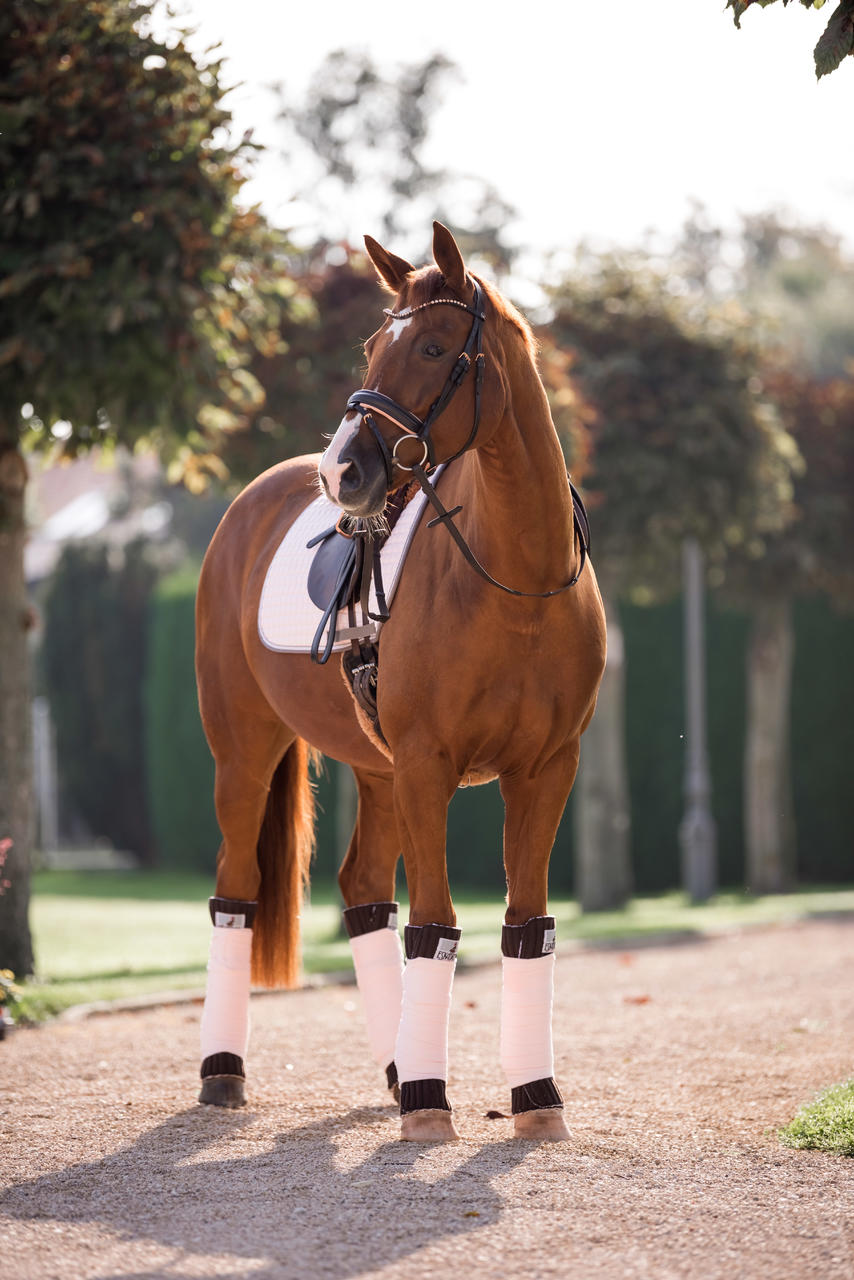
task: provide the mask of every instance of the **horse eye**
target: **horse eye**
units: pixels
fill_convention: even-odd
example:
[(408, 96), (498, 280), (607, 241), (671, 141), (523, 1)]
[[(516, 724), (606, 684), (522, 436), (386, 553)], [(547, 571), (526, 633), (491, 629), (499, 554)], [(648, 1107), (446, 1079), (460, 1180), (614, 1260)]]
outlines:
[(444, 349), (437, 344), (431, 343), (424, 346), (423, 350), (424, 354), (430, 357), (435, 358), (441, 357), (444, 353)]

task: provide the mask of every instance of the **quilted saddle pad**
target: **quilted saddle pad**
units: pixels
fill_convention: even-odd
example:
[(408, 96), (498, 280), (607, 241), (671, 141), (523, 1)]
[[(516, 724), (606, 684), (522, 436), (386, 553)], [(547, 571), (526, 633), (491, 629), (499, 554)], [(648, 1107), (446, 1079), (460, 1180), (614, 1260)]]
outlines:
[[(323, 614), (309, 597), (307, 586), (309, 572), (316, 549), (306, 545), (312, 538), (334, 526), (342, 510), (320, 495), (301, 514), (287, 532), (272, 560), (265, 579), (259, 606), (258, 625), (260, 638), (267, 648), (281, 652), (309, 652)], [(409, 545), (427, 500), (420, 491), (405, 507), (381, 552), (382, 575), (387, 603), (391, 603)], [(347, 610), (338, 612), (336, 631), (348, 627)], [(335, 642), (334, 651), (347, 648), (350, 642), (345, 638)], [(373, 583), (370, 596), (371, 612), (378, 611)], [(357, 620), (361, 623), (361, 613), (357, 609)]]

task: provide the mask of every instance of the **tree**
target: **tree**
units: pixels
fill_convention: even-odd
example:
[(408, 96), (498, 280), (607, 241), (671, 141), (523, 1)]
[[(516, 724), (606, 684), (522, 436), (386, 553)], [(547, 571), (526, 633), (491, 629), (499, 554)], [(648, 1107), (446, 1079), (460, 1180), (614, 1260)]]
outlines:
[(28, 974), (33, 960), (27, 920), (31, 831), (27, 630), (31, 616), (23, 576), (25, 450), (60, 451), (67, 456), (93, 445), (150, 443), (197, 485), (221, 465), (212, 450), (219, 430), (240, 425), (264, 396), (247, 366), (253, 348), (275, 348), (280, 284), (273, 272), (277, 243), (258, 213), (237, 204), (252, 144), (229, 139), (229, 113), (222, 107), (221, 62), (193, 57), (179, 33), (165, 43), (151, 33), (149, 0), (7, 0), (0, 10), (0, 626), (0, 835), (14, 841), (5, 868), (11, 887), (0, 900), (0, 965)]
[(221, 437), (220, 455), (233, 479), (247, 481), (284, 458), (318, 450), (343, 416), (347, 398), (361, 383), (365, 361), (361, 343), (375, 330), (387, 299), (377, 284), (375, 272), (364, 254), (321, 242), (307, 252), (288, 255), (287, 270), (294, 291), (289, 308), (281, 316), (276, 351), (256, 354), (249, 368), (265, 390), (265, 402), (251, 417), (246, 428)]
[[(845, 57), (854, 53), (854, 0), (842, 0), (831, 15), (814, 51), (816, 77), (820, 78), (836, 69)], [(777, 0), (727, 0), (726, 7), (732, 9), (736, 27), (740, 27), (740, 20), (745, 11), (755, 3), (764, 8)], [(819, 9), (824, 6), (826, 0), (799, 0), (805, 8)], [(783, 0), (784, 7), (791, 0)]]
[(586, 735), (579, 784), (579, 895), (586, 910), (620, 905), (630, 894), (628, 786), (625, 767), (623, 721), (623, 648), (617, 599), (626, 593), (639, 603), (665, 598), (679, 589), (682, 539), (695, 537), (713, 563), (723, 563), (730, 545), (757, 530), (775, 527), (785, 519), (791, 494), (790, 470), (797, 453), (756, 380), (757, 355), (747, 328), (736, 313), (708, 313), (675, 294), (668, 279), (643, 259), (594, 258), (552, 289), (552, 334), (558, 346), (574, 355), (574, 372), (596, 417), (591, 426), (593, 451), (586, 488), (594, 529), (596, 566), (608, 618), (609, 656), (596, 716)]
[(367, 51), (342, 49), (332, 52), (316, 70), (300, 103), (292, 103), (280, 87), (280, 113), (287, 160), (297, 153), (312, 167), (312, 178), (296, 198), (310, 213), (314, 240), (318, 229), (333, 240), (343, 232), (336, 212), (343, 202), (351, 213), (354, 202), (382, 234), (417, 261), (425, 255), (424, 231), (436, 218), (455, 227), (467, 260), (479, 257), (497, 274), (508, 269), (515, 253), (506, 240), (506, 228), (515, 212), (481, 176), (430, 166), (424, 154), (441, 91), (458, 69), (443, 53), (434, 53), (421, 61), (383, 70)]
[(797, 595), (823, 591), (838, 605), (854, 607), (854, 570), (851, 563), (854, 527), (854, 389), (847, 378), (822, 383), (806, 373), (793, 370), (783, 351), (764, 371), (765, 390), (778, 406), (783, 421), (799, 447), (802, 463), (795, 476), (792, 520), (784, 527), (748, 541), (732, 551), (726, 570), (725, 593), (748, 610), (751, 620), (747, 660), (748, 707), (745, 755), (745, 837), (748, 887), (757, 894), (790, 890), (796, 877), (797, 845), (791, 774), (790, 699), (794, 653), (793, 602)]
[[(796, 874), (797, 842), (791, 777), (790, 704), (794, 651), (793, 603), (797, 596), (821, 591), (842, 607), (854, 603), (850, 558), (854, 522), (852, 421), (849, 371), (854, 360), (854, 265), (842, 250), (838, 237), (825, 228), (788, 224), (773, 212), (746, 217), (736, 240), (727, 244), (696, 216), (686, 228), (677, 256), (682, 277), (695, 292), (708, 288), (714, 276), (747, 308), (753, 329), (761, 336), (766, 351), (757, 374), (798, 449), (801, 461), (793, 469), (794, 487), (790, 521), (732, 546), (719, 576), (722, 594), (749, 614), (750, 628), (747, 656), (747, 716), (744, 773), (747, 884), (756, 892), (778, 892), (791, 887)], [(724, 259), (737, 265), (724, 269)], [(696, 252), (702, 242), (708, 252)]]

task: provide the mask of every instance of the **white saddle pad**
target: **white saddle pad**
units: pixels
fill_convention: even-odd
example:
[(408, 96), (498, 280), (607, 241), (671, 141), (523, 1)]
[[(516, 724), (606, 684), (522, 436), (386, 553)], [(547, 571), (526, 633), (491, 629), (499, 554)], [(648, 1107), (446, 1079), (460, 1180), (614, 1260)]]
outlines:
[[(309, 597), (307, 586), (309, 571), (316, 548), (308, 549), (306, 545), (312, 538), (334, 526), (342, 511), (320, 495), (301, 514), (288, 531), (272, 560), (263, 586), (259, 608), (258, 623), (260, 638), (268, 649), (283, 652), (309, 652), (323, 614)], [(387, 604), (391, 603), (409, 545), (426, 502), (425, 494), (419, 492), (406, 506), (381, 552), (382, 575)], [(349, 625), (347, 610), (342, 610), (337, 614), (336, 633)], [(371, 612), (377, 612), (376, 594), (372, 582), (370, 597)], [(346, 639), (336, 639), (334, 650), (346, 649), (350, 642)], [(357, 623), (362, 624), (361, 611), (357, 609)]]

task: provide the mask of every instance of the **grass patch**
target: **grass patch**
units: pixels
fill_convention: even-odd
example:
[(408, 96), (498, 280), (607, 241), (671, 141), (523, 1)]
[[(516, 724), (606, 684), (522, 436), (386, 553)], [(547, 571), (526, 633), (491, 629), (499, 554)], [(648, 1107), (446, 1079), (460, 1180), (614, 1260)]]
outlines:
[[(206, 901), (214, 886), (208, 875), (177, 872), (81, 871), (49, 870), (34, 875), (31, 918), (37, 962), (37, 977), (24, 983), (13, 1011), (21, 1021), (40, 1021), (76, 1004), (203, 987), (210, 933)], [(719, 894), (708, 904), (693, 907), (681, 892), (635, 899), (622, 910), (583, 915), (572, 899), (555, 899), (550, 906), (556, 917), (559, 946), (571, 942), (641, 941), (653, 935), (698, 934), (758, 924), (781, 923), (806, 916), (854, 912), (854, 888), (805, 890), (795, 894), (758, 898), (736, 892)], [(332, 885), (316, 883), (302, 916), (303, 962), (307, 974), (352, 969), (349, 944), (340, 927), (340, 898)], [(482, 891), (462, 890), (454, 895), (463, 936), (461, 962), (498, 957), (504, 905), (499, 896), (486, 899)]]
[(790, 1124), (780, 1131), (780, 1138), (785, 1145), (801, 1149), (815, 1149), (854, 1157), (854, 1076), (846, 1082), (830, 1087), (800, 1109)]

